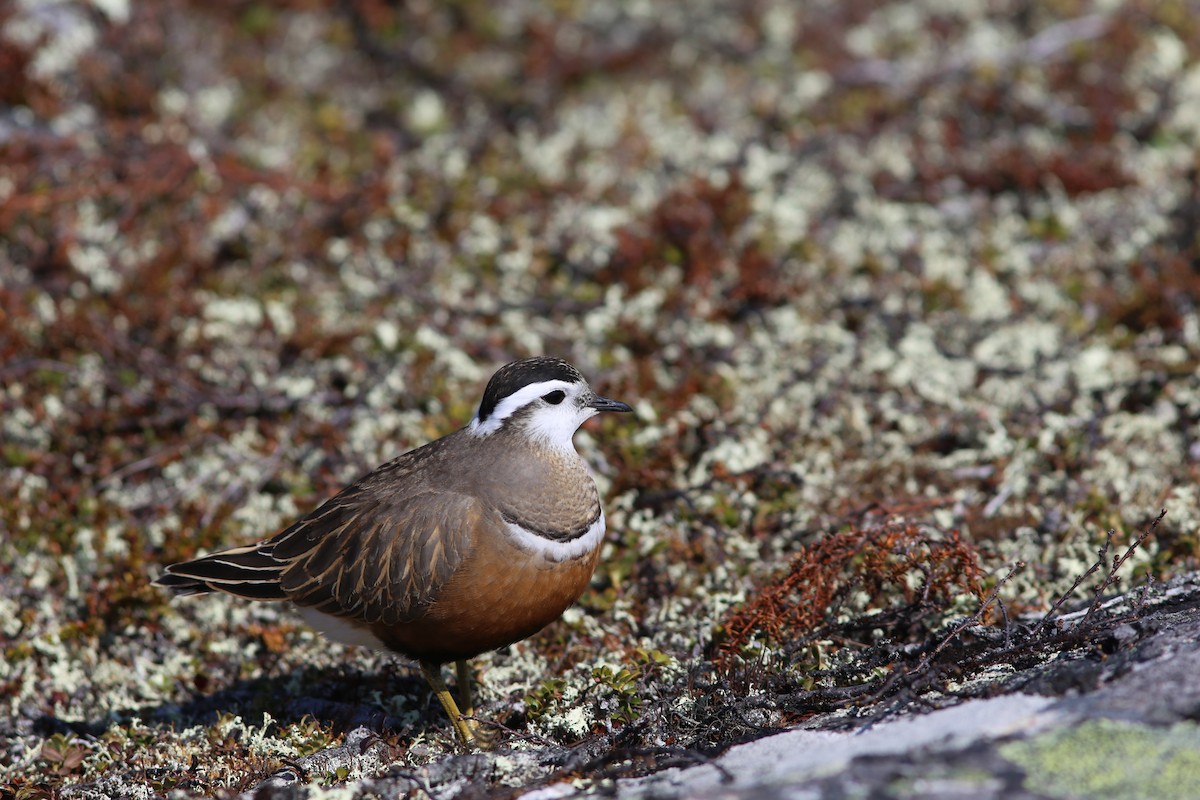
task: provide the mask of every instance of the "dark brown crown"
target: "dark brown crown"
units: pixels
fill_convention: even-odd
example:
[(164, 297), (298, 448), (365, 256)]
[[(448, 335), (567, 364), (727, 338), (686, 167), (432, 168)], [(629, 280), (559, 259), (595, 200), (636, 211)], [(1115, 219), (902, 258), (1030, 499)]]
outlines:
[(531, 384), (554, 380), (583, 383), (585, 379), (577, 369), (564, 360), (550, 357), (535, 357), (512, 362), (499, 369), (490, 380), (486, 388), (477, 413), (477, 419), (481, 422), (485, 421), (504, 398)]

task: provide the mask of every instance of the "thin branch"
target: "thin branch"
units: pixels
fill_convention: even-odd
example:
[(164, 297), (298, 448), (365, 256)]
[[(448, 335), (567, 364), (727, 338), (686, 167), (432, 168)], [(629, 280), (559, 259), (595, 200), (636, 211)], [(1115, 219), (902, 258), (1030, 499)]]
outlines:
[[(1112, 564), (1105, 579), (1097, 589), (1090, 605), (1080, 624), (1086, 623), (1100, 605), (1103, 592), (1114, 584), (1119, 582), (1120, 578), (1117, 573), (1133, 554), (1153, 533), (1162, 519), (1166, 516), (1167, 510), (1163, 508), (1160, 513), (1140, 534), (1121, 555), (1113, 558)], [(1110, 531), (1104, 548), (1101, 552), (1101, 559), (1103, 559), (1108, 543), (1114, 533)]]
[(1110, 529), (1107, 533), (1105, 542), (1098, 552), (1098, 560), (1091, 565), (1085, 572), (1077, 576), (1072, 585), (1059, 596), (1033, 630), (1033, 636), (1038, 636), (1055, 617), (1061, 608), (1087, 578), (1099, 570), (1106, 560), (1108, 551), (1114, 531)]

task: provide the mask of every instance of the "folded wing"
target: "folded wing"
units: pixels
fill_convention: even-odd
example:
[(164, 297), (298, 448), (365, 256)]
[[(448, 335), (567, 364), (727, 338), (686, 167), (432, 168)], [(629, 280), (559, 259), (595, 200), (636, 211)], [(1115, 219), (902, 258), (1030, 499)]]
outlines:
[(371, 623), (395, 624), (419, 617), (466, 558), (475, 528), (483, 522), (483, 513), (476, 498), (456, 493), (430, 490), (395, 501), (350, 487), (272, 539), (253, 545), (234, 548), (171, 567), (155, 582), (184, 596), (219, 591), (255, 600), (289, 600), (325, 613)]

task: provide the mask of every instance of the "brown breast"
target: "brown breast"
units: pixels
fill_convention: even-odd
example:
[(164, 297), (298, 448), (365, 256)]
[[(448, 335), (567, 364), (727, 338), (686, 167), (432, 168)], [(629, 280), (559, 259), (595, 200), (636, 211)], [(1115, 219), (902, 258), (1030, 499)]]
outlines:
[(390, 648), (409, 657), (442, 662), (468, 658), (527, 638), (555, 620), (587, 587), (599, 557), (599, 542), (593, 550), (574, 560), (554, 563), (518, 548), (507, 535), (496, 531), (494, 535), (477, 535), (471, 554), (420, 619), (392, 626), (373, 625), (371, 632)]

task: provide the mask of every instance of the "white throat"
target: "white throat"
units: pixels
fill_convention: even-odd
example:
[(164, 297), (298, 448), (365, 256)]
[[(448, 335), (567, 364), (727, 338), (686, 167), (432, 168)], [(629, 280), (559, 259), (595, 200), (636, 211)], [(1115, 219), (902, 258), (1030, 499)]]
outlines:
[[(531, 437), (555, 448), (574, 452), (573, 435), (583, 422), (599, 412), (587, 405), (580, 405), (579, 398), (581, 394), (588, 391), (585, 384), (556, 380), (549, 380), (528, 385), (501, 400), (484, 421), (480, 421), (477, 415), (470, 423), (468, 430), (472, 435), (482, 438), (495, 433), (520, 409), (534, 405), (524, 423), (524, 430)], [(556, 391), (561, 391), (566, 395), (560, 403), (552, 405), (542, 401), (543, 396)]]

